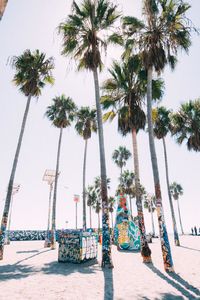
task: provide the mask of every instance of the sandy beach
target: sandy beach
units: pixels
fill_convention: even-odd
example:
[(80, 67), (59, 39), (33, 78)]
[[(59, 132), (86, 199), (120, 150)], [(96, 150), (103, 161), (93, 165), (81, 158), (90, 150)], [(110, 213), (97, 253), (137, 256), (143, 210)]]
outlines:
[(173, 257), (176, 274), (172, 275), (166, 273), (163, 268), (159, 239), (154, 239), (151, 245), (153, 264), (149, 265), (143, 264), (139, 253), (124, 252), (120, 252), (113, 246), (113, 254), (114, 270), (102, 270), (99, 264), (101, 251), (101, 245), (99, 248), (99, 253), (98, 262), (87, 262), (82, 264), (60, 263), (57, 262), (58, 255), (57, 250), (53, 251), (43, 247), (43, 242), (39, 241), (21, 242), (12, 242), (5, 250), (4, 261), (0, 262), (0, 300), (34, 300), (38, 299), (53, 300), (73, 300), (77, 299), (82, 300), (109, 300), (114, 299), (119, 300), (146, 299), (200, 299), (200, 236), (181, 236), (181, 247), (174, 247), (171, 240)]

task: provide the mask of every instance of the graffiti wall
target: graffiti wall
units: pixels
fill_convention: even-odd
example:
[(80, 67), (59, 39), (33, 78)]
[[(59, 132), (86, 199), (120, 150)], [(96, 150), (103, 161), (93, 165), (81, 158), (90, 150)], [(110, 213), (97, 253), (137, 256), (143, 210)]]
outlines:
[[(13, 231), (9, 231), (8, 233), (10, 241), (20, 241), (37, 240), (45, 240), (46, 234), (47, 233), (46, 230), (17, 230)], [(57, 230), (56, 233), (56, 239), (58, 242), (61, 232), (64, 232), (61, 230)], [(50, 237), (51, 235), (51, 230), (50, 232)]]
[(139, 250), (140, 248), (140, 238), (139, 229), (137, 225), (133, 220), (133, 218), (130, 212), (127, 201), (126, 196), (122, 194), (121, 193), (118, 197), (118, 202), (116, 214), (116, 218), (114, 230), (114, 242), (118, 247), (118, 249), (129, 250)]
[(73, 232), (69, 233), (62, 233), (60, 236), (59, 242), (58, 259), (59, 262), (69, 262), (78, 263), (91, 259), (95, 259), (97, 256), (98, 243), (97, 240), (97, 235), (92, 233), (80, 232)]

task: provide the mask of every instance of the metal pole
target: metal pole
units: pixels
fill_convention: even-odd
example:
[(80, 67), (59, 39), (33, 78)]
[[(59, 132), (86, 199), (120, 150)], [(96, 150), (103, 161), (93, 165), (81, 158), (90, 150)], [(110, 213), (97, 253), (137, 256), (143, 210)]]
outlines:
[(51, 206), (51, 198), (53, 186), (53, 182), (50, 182), (49, 184), (50, 186), (49, 197), (49, 201), (48, 216), (48, 222), (47, 229), (46, 233), (45, 244), (44, 246), (46, 247), (50, 247), (51, 242), (50, 239), (50, 222)]
[(75, 203), (76, 207), (76, 230), (77, 228), (77, 202)]

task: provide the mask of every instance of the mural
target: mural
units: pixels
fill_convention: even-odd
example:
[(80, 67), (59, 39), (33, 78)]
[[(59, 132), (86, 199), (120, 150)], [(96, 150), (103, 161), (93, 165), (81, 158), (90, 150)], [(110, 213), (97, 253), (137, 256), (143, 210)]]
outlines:
[(68, 262), (79, 263), (92, 259), (96, 259), (98, 251), (97, 252), (98, 246), (98, 238), (96, 234), (92, 233), (77, 231), (72, 231), (70, 232), (65, 232), (61, 233), (59, 240), (58, 261), (61, 262)]
[(140, 248), (140, 238), (139, 229), (136, 223), (134, 222), (129, 209), (126, 197), (123, 193), (118, 196), (118, 204), (116, 214), (116, 218), (114, 230), (114, 242), (118, 247), (118, 249), (125, 250), (139, 250)]

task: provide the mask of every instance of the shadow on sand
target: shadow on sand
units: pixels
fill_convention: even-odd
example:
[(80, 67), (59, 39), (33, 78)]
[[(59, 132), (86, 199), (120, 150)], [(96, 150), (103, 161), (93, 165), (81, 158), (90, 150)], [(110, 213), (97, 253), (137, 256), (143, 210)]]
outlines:
[(37, 253), (40, 251), (38, 250), (29, 250), (25, 251), (19, 251), (15, 252), (18, 254), (27, 253)]
[[(154, 300), (182, 300), (185, 299), (181, 296), (177, 296), (173, 294), (169, 293), (161, 293), (159, 297), (160, 298), (154, 298)], [(142, 296), (137, 299), (139, 300), (152, 300), (152, 298), (144, 297), (146, 296)]]
[(36, 271), (32, 266), (28, 265), (24, 265), (24, 264), (21, 265), (19, 264), (34, 257), (42, 254), (51, 250), (48, 250), (50, 249), (39, 252), (38, 250), (28, 251), (18, 251), (18, 253), (37, 253), (18, 261), (14, 264), (13, 265), (9, 264), (1, 266), (0, 267), (0, 280), (4, 281), (7, 280), (15, 279), (24, 278), (30, 275), (32, 275), (37, 272)]
[(196, 249), (184, 246), (179, 246), (179, 247), (191, 250), (195, 251), (200, 252), (200, 250), (198, 249)]
[(114, 298), (114, 294), (113, 277), (113, 269), (102, 269), (104, 277), (104, 300), (113, 300)]
[(35, 272), (34, 268), (30, 266), (26, 265), (19, 265), (15, 264), (13, 265), (8, 265), (0, 266), (0, 281), (4, 281), (14, 279), (18, 279), (27, 277), (30, 275), (34, 274)]
[[(197, 299), (197, 297), (195, 297), (200, 295), (200, 290), (190, 284), (177, 274), (175, 273), (166, 273), (172, 278), (170, 278), (164, 274), (158, 269), (153, 265), (149, 264), (146, 264), (147, 267), (157, 275), (164, 280), (169, 284), (172, 286), (184, 296), (189, 299)], [(170, 298), (173, 299), (184, 299), (179, 297), (179, 298)], [(160, 299), (171, 299), (166, 297)], [(194, 294), (190, 293), (193, 292)], [(173, 297), (176, 297), (174, 296), (172, 294)]]
[(77, 264), (65, 262), (56, 262), (58, 261), (48, 263), (44, 265), (41, 269), (42, 272), (46, 274), (66, 275), (70, 275), (70, 274), (75, 272), (79, 272), (83, 274), (87, 274), (96, 273), (96, 272), (101, 270), (98, 264), (97, 265), (97, 260), (90, 260), (92, 261), (87, 261), (80, 264)]

